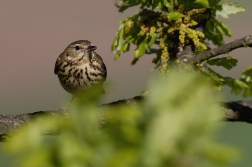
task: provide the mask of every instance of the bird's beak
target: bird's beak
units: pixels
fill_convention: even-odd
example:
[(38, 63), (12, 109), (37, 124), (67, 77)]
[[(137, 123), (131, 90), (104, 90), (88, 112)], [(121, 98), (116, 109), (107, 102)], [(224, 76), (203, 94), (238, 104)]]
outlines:
[(96, 50), (98, 48), (95, 46), (91, 45), (87, 47), (88, 48), (84, 50), (86, 51), (84, 52), (89, 53), (92, 51)]

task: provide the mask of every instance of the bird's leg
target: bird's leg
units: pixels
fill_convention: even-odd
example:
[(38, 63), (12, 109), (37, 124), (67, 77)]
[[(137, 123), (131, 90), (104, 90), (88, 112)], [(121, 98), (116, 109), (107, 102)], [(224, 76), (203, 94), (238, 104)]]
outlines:
[(68, 109), (70, 109), (74, 98), (74, 96), (73, 96), (69, 104), (68, 105)]
[(71, 100), (70, 104), (72, 104), (74, 97), (74, 95)]

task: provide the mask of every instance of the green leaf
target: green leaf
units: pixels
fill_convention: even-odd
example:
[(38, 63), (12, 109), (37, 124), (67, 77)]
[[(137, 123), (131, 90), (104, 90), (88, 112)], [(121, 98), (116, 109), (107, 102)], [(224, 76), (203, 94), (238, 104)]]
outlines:
[(136, 59), (142, 56), (145, 52), (145, 45), (141, 45), (137, 46), (137, 47), (134, 51), (134, 59)]
[(126, 52), (128, 52), (130, 48), (130, 44), (134, 39), (130, 34), (127, 38), (127, 40), (126, 38), (122, 45), (121, 50), (121, 51)]
[[(217, 83), (215, 86), (215, 88), (219, 90), (223, 87), (222, 86), (226, 85), (231, 88), (231, 93), (237, 94), (244, 93), (242, 94), (244, 97), (251, 96), (252, 94), (252, 83), (251, 79), (252, 75), (252, 66), (246, 69), (243, 73), (242, 78), (241, 80), (237, 79), (234, 79), (230, 77), (224, 77), (214, 71), (210, 68), (206, 66), (205, 65), (205, 69), (207, 69), (207, 71), (204, 71), (203, 74), (208, 75)], [(245, 81), (247, 80), (248, 82)]]
[(125, 43), (121, 44), (122, 42), (122, 38), (118, 37), (116, 38), (118, 38), (116, 48), (114, 42), (112, 45), (112, 49), (115, 53), (116, 51), (116, 54), (114, 60), (118, 60), (122, 52), (126, 52), (129, 51), (130, 47), (130, 44), (133, 39), (133, 37), (132, 39), (130, 35), (124, 42)]
[(238, 60), (230, 56), (226, 57), (218, 58), (208, 60), (207, 62), (210, 66), (211, 65), (221, 66), (229, 70), (236, 66), (238, 61)]
[(232, 88), (231, 92), (235, 94), (240, 94), (242, 90), (247, 89), (250, 87), (244, 82), (240, 80), (231, 78), (232, 77), (225, 77), (225, 82), (228, 86)]
[(191, 10), (189, 9), (196, 8), (208, 8), (209, 6), (209, 0), (177, 0), (178, 4), (182, 4), (185, 5), (186, 9)]
[(244, 97), (251, 96), (252, 94), (252, 66), (250, 66), (247, 68), (242, 72), (241, 81), (245, 82), (249, 87), (249, 89), (245, 89), (243, 95)]
[(213, 44), (219, 46), (224, 44), (224, 41), (223, 34), (222, 34), (218, 31), (217, 33), (216, 31), (215, 24), (213, 20), (210, 20), (209, 22), (208, 20), (204, 31), (206, 39), (208, 39), (208, 40), (213, 42)]
[(170, 2), (169, 4), (167, 0), (154, 0), (152, 5), (152, 9), (158, 8), (162, 8), (165, 7), (170, 8)]
[(114, 60), (118, 60), (121, 54), (121, 51), (117, 51), (116, 56), (115, 54)]
[(204, 32), (206, 39), (210, 40), (211, 41), (216, 45), (219, 46), (224, 44), (224, 35), (228, 36), (232, 36), (232, 34), (228, 27), (222, 22), (217, 19), (218, 18), (214, 18), (208, 21), (207, 22)]
[(232, 35), (232, 33), (224, 22), (222, 22), (216, 19), (216, 23), (215, 21), (216, 25), (216, 29), (217, 28), (220, 33), (221, 31), (221, 34), (231, 37)]
[(202, 70), (203, 75), (205, 75), (209, 78), (211, 78), (214, 82), (214, 88), (218, 90), (221, 90), (222, 89), (224, 85), (225, 79), (224, 77), (217, 73), (213, 70), (210, 68), (206, 66), (203, 66), (205, 67), (203, 72)]
[(145, 45), (145, 52), (148, 53), (150, 52), (150, 48), (146, 43)]
[(113, 41), (111, 48), (112, 51), (115, 52), (117, 51), (119, 46), (120, 46), (120, 42), (122, 39), (123, 29), (123, 25), (124, 27), (123, 23), (121, 23), (118, 30), (117, 29), (116, 35)]
[(111, 49), (113, 53), (114, 52), (115, 52), (119, 42), (118, 43), (119, 39), (119, 37), (120, 36), (116, 35), (112, 43)]
[(223, 17), (224, 18), (229, 18), (229, 15), (232, 14), (237, 14), (239, 12), (244, 12), (245, 10), (244, 8), (239, 5), (235, 3), (224, 3), (222, 4), (222, 8), (221, 10), (217, 10), (216, 13), (217, 17), (218, 15)]
[(208, 0), (195, 0), (192, 5), (195, 6), (203, 7), (208, 8), (209, 6), (209, 4)]
[(126, 42), (125, 42), (122, 47), (122, 51), (125, 52), (129, 51), (130, 47), (130, 43)]
[(111, 49), (113, 52), (116, 52), (121, 49), (121, 47), (123, 39), (124, 30), (123, 26), (124, 28), (123, 24), (120, 24), (120, 26), (117, 32), (116, 31), (116, 35), (112, 44)]
[(139, 5), (141, 2), (140, 0), (127, 0), (127, 1), (123, 3), (123, 5), (119, 8), (119, 12), (123, 12), (127, 9), (131, 7)]
[(247, 83), (252, 83), (252, 66), (249, 66), (249, 67), (245, 69), (242, 73), (242, 78), (241, 76), (242, 80), (243, 81)]
[(138, 44), (136, 49), (134, 51), (134, 57), (135, 59), (140, 57), (144, 55), (146, 46), (145, 47), (147, 40), (147, 36), (143, 37), (145, 38), (139, 43), (141, 44)]
[(131, 65), (135, 65), (139, 59), (140, 58), (134, 58), (131, 63)]
[(247, 97), (252, 95), (252, 91), (251, 88), (249, 89), (245, 89), (243, 93), (243, 97)]
[(157, 38), (158, 34), (156, 33), (154, 33), (149, 39), (148, 37), (147, 45), (150, 47), (153, 45)]
[(176, 21), (182, 18), (184, 15), (178, 12), (171, 12), (173, 13), (168, 13), (167, 16), (169, 22), (173, 20)]

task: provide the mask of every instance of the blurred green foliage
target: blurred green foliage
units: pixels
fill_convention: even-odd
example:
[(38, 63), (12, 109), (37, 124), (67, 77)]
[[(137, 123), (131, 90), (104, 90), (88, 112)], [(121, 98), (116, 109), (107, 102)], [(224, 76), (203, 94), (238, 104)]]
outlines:
[[(220, 99), (209, 83), (204, 78), (185, 73), (171, 72), (167, 78), (153, 78), (149, 84), (153, 95), (146, 98), (141, 104), (136, 106), (122, 105), (110, 107), (110, 111), (104, 112), (97, 110), (94, 104), (97, 100), (97, 96), (92, 92), (88, 94), (88, 98), (80, 101), (73, 105), (70, 118), (65, 120), (47, 118), (42, 122), (33, 122), (31, 126), (25, 127), (12, 137), (10, 141), (6, 144), (6, 151), (10, 156), (17, 157), (16, 162), (13, 162), (15, 166), (25, 167), (30, 166), (35, 167), (81, 167), (86, 166), (103, 167), (122, 167), (131, 166), (160, 167), (171, 166), (175, 167), (218, 166), (226, 166), (236, 159), (238, 154), (236, 150), (225, 145), (218, 143), (214, 139), (218, 131), (219, 126), (216, 122), (222, 120), (222, 115), (220, 111), (220, 107), (216, 105)], [(47, 136), (41, 135), (42, 133), (55, 132), (60, 129), (64, 131), (59, 136)], [(98, 115), (108, 122), (105, 126), (101, 128), (97, 119)]]

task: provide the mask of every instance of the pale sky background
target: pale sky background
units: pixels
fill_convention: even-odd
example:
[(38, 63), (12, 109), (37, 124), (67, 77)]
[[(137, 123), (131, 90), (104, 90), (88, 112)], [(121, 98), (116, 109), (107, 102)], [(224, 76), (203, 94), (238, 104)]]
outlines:
[[(54, 65), (57, 57), (65, 48), (70, 43), (77, 40), (84, 39), (89, 40), (98, 47), (97, 51), (102, 57), (107, 67), (108, 73), (108, 85), (104, 99), (105, 103), (125, 98), (133, 97), (145, 89), (146, 83), (151, 74), (148, 72), (154, 65), (150, 62), (154, 55), (145, 56), (134, 66), (130, 65), (133, 53), (125, 53), (118, 61), (114, 61), (114, 56), (111, 52), (111, 44), (119, 25), (119, 21), (128, 15), (133, 14), (138, 10), (134, 9), (122, 13), (118, 13), (118, 9), (114, 6), (114, 0), (48, 0), (38, 1), (24, 0), (20, 1), (12, 0), (2, 0), (0, 3), (0, 59), (0, 113), (13, 114), (32, 112), (43, 110), (57, 109), (63, 106), (71, 99), (71, 95), (64, 91), (60, 85), (57, 77), (54, 73)], [(251, 164), (252, 160), (249, 156), (251, 154), (252, 146), (247, 143), (252, 141), (251, 125), (242, 123), (237, 127), (238, 123), (227, 123), (228, 128), (223, 131), (222, 141), (237, 145), (245, 150), (245, 161)], [(246, 8), (247, 12), (236, 15), (231, 15), (230, 19), (225, 19), (225, 23), (230, 27), (233, 33), (233, 37), (226, 38), (226, 42), (232, 41), (250, 34), (252, 25), (251, 17), (252, 11), (252, 1), (240, 0), (239, 4)], [(244, 68), (252, 64), (251, 52), (251, 48), (243, 48), (230, 53), (230, 55), (239, 59), (238, 67), (230, 71), (224, 69), (220, 69), (221, 74), (225, 76), (239, 77)], [(228, 99), (235, 98), (227, 94)], [(240, 136), (235, 134), (239, 132)]]

